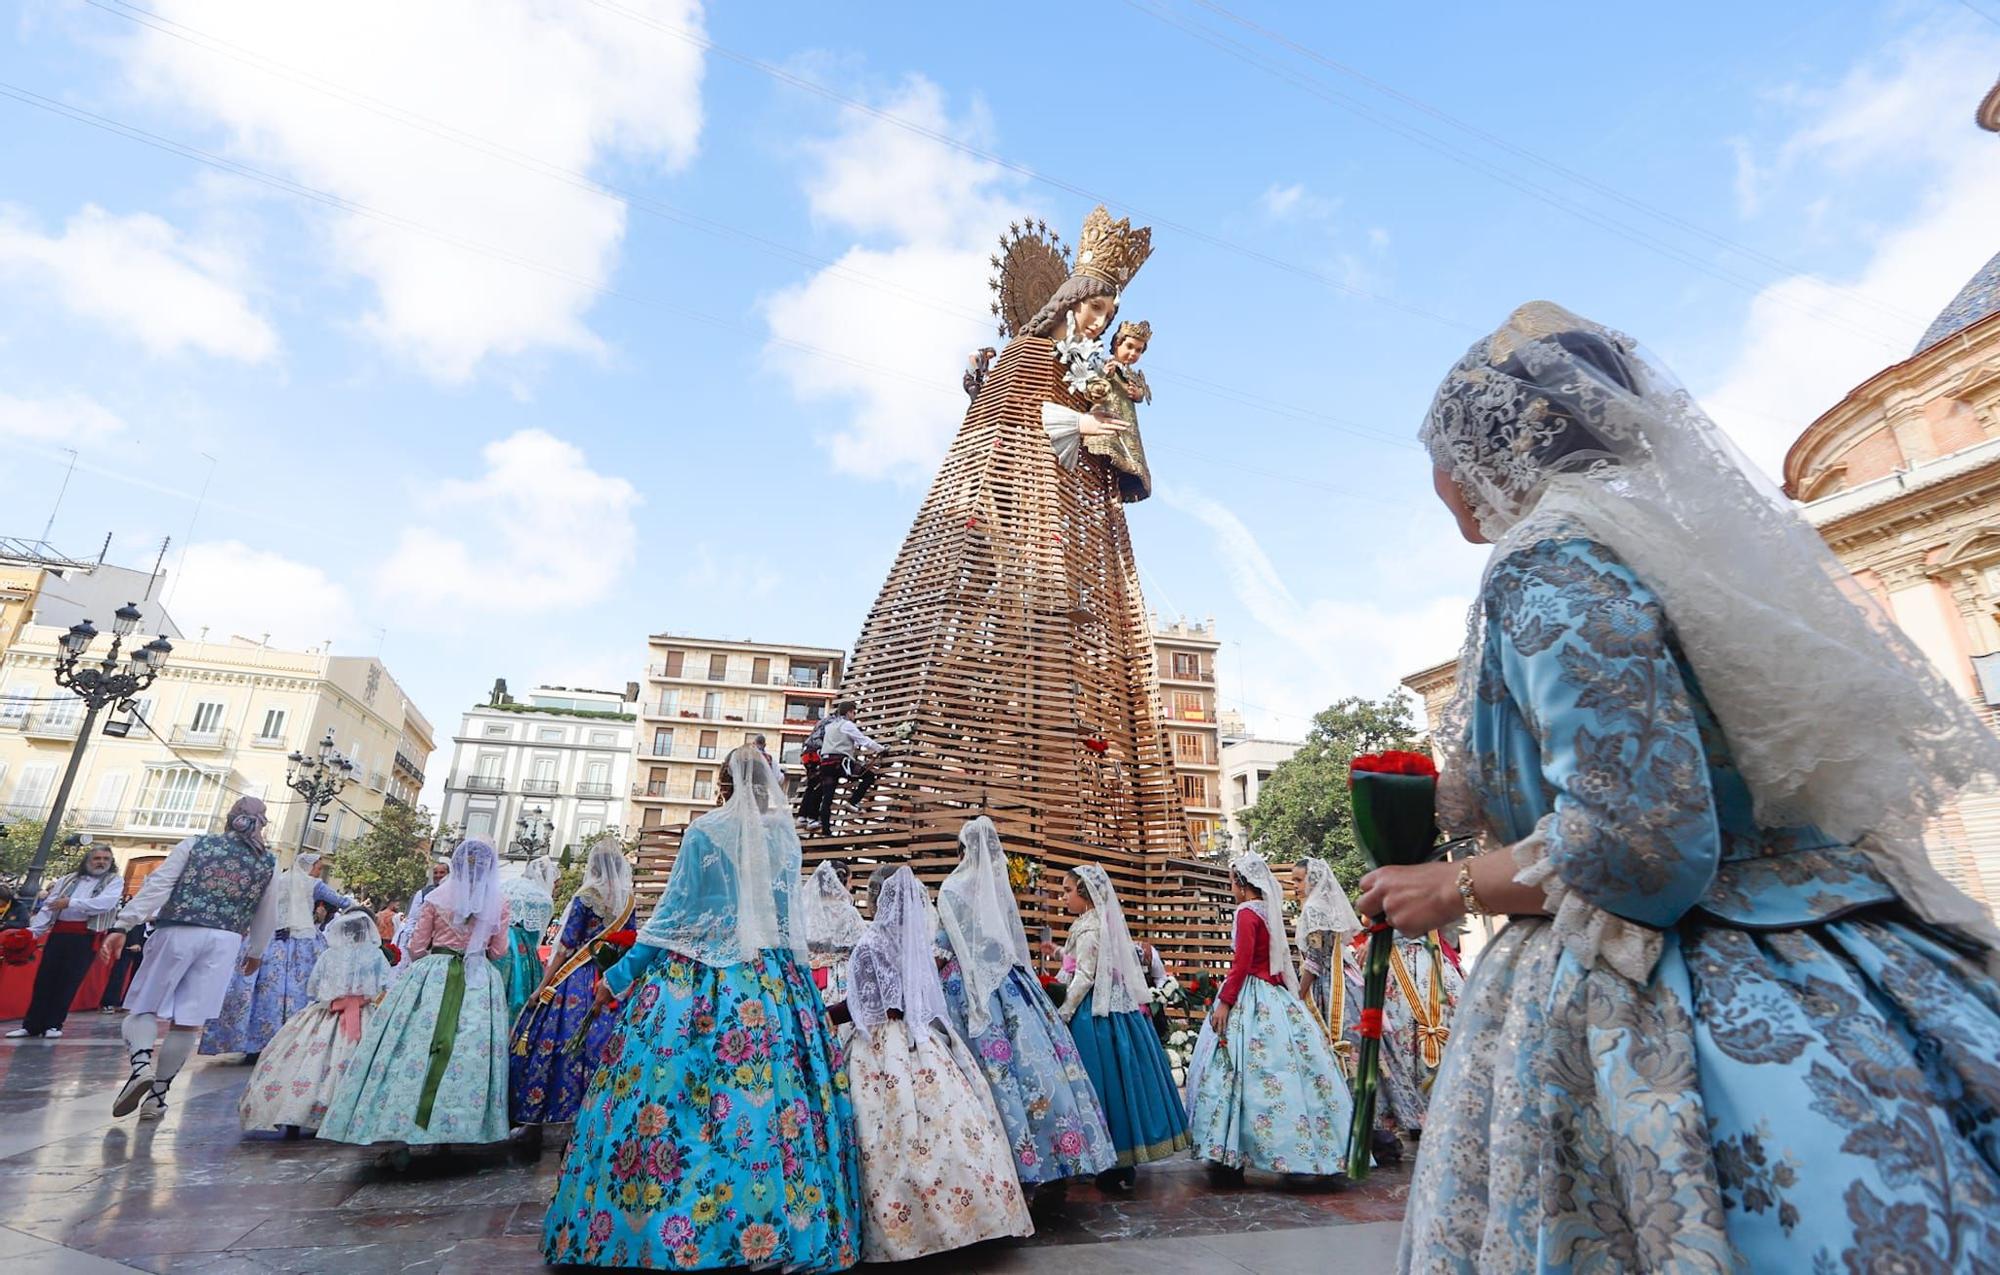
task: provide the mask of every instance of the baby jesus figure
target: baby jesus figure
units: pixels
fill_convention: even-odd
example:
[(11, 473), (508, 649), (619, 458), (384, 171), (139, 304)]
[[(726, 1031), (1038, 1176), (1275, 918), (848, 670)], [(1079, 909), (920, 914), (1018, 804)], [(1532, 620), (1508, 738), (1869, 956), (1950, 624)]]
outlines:
[(1087, 415), (1049, 404), (1043, 405), (1044, 424), (1059, 462), (1066, 468), (1075, 468), (1080, 450), (1102, 458), (1118, 472), (1121, 494), (1126, 504), (1145, 499), (1150, 494), (1150, 477), (1138, 431), (1137, 404), (1151, 402), (1150, 388), (1137, 365), (1149, 345), (1152, 332), (1149, 322), (1126, 322), (1115, 331), (1108, 361), (1099, 352), (1087, 368), (1072, 366), (1071, 381), (1094, 406)]

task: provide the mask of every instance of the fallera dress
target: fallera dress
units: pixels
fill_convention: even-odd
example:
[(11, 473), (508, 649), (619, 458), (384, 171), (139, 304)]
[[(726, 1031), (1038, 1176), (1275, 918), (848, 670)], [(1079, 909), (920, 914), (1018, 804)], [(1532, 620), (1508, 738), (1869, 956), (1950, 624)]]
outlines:
[[(309, 925), (302, 928), (282, 929), (267, 943), (260, 966), (253, 975), (235, 971), (220, 1014), (206, 1022), (199, 1047), (200, 1054), (258, 1053), (265, 1049), (284, 1022), (313, 1002), (309, 987), (311, 972), (326, 944), (320, 931)], [(322, 881), (313, 881), (312, 903), (326, 905), (337, 913), (353, 903)]]
[[(593, 995), (599, 976), (597, 963), (586, 955), (540, 1000), (533, 1003), (515, 1020), (510, 1048), (510, 1109), (515, 1124), (555, 1123), (574, 1119), (585, 1089), (618, 1019), (610, 1010), (592, 1015)], [(579, 954), (608, 927), (580, 897), (568, 905), (557, 946), (566, 951)], [(585, 1034), (581, 1047), (572, 1048), (579, 1033)]]
[(507, 951), (500, 963), (504, 973), (510, 1025), (518, 1019), (541, 980), (544, 970), (539, 950), (542, 937), (553, 918), (553, 902), (547, 891), (524, 877), (515, 877), (502, 884), (510, 913)]
[[(543, 1229), (543, 1254), (551, 1264), (678, 1270), (770, 1267), (807, 1272), (846, 1270), (860, 1256), (860, 1178), (846, 1074), (806, 961), (788, 946), (760, 948), (726, 964), (709, 964), (647, 941), (663, 911), (722, 918), (701, 900), (717, 894), (736, 900), (732, 851), (714, 845), (702, 822), (686, 832), (665, 894), (637, 944), (604, 977), (623, 1002), (614, 1029), (586, 1091)], [(796, 835), (789, 841), (789, 864), (772, 864), (769, 880), (798, 880)], [(791, 891), (780, 891), (779, 908), (788, 907)]]
[[(1441, 953), (1433, 953), (1425, 939), (1396, 935), (1385, 997), (1381, 1048), (1381, 1086), (1378, 1092), (1378, 1118), (1392, 1117), (1398, 1129), (1421, 1134), (1464, 978)], [(1348, 963), (1346, 1038), (1354, 1055), (1358, 1056), (1361, 1043), (1358, 1012), (1362, 1004), (1365, 948), (1354, 952)]]
[[(328, 947), (314, 967), (309, 986), (312, 1003), (286, 1021), (263, 1052), (239, 1102), (239, 1115), (244, 1130), (295, 1128), (309, 1133), (318, 1129), (376, 1010), (376, 1001), (391, 980), (392, 970), (377, 941), (374, 924), (365, 913), (349, 912), (328, 925)], [(336, 926), (347, 932), (337, 936)]]
[[(1191, 1144), (1183, 1098), (1149, 1015), (1143, 1008), (1097, 1014), (1093, 1007), (1100, 954), (1101, 923), (1096, 908), (1075, 919), (1065, 951), (1065, 964), (1073, 964), (1072, 991), (1063, 1008), (1081, 1062), (1100, 1100), (1120, 1168), (1169, 1158)], [(1078, 997), (1078, 987), (1091, 987)]]
[(1192, 1155), (1218, 1164), (1283, 1173), (1330, 1175), (1344, 1172), (1354, 1104), (1321, 1028), (1295, 993), (1266, 974), (1270, 940), (1261, 901), (1238, 905), (1234, 934), (1235, 959), (1218, 999), (1233, 1006), (1226, 1034), (1218, 1041), (1212, 1019), (1203, 1024), (1191, 1062), (1188, 1086)]
[[(427, 900), (409, 937), (409, 965), (400, 972), (368, 1026), (320, 1126), (322, 1139), (349, 1143), (486, 1144), (506, 1140), (509, 1130), (507, 1104), (507, 1017), (504, 982), (497, 963), (506, 950), (507, 917), (503, 905), (499, 922), (483, 952), (464, 952), (468, 933), (443, 917)], [(442, 1073), (431, 1074), (434, 1050), (446, 1058)], [(448, 1012), (454, 995), (459, 1002), (455, 1016)]]
[(1607, 548), (1586, 537), (1552, 536), (1495, 563), (1486, 584), (1481, 678), (1468, 741), (1486, 776), (1476, 793), (1530, 880), (1546, 889), (1553, 917), (1515, 918), (1503, 928), (1466, 983), (1412, 1182), (1400, 1265), (1408, 1271), (1964, 1271), (2000, 1269), (2000, 987), (1961, 941), (1914, 919), (1863, 853), (1810, 827), (1757, 827), (1748, 790), (1654, 594)]
[(1117, 1156), (1102, 1108), (1071, 1033), (1036, 979), (1016, 966), (989, 999), (984, 1031), (974, 1030), (968, 1022), (967, 990), (955, 957), (941, 971), (945, 996), (955, 1027), (978, 1062), (1007, 1133), (1017, 1177), (1025, 1186), (1055, 1181), (1114, 1168)]

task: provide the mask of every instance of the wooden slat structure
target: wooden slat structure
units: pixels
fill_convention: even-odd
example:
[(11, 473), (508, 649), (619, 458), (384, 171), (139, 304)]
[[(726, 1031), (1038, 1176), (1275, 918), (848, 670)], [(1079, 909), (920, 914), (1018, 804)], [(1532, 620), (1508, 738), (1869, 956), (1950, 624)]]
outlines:
[[(1087, 862), (1101, 863), (1119, 889), (1135, 934), (1154, 940), (1177, 973), (1228, 964), (1227, 868), (1191, 859), (1153, 671), (1153, 647), (1116, 470), (1087, 452), (1072, 471), (1057, 464), (1040, 419), (1044, 401), (1088, 407), (1066, 391), (1051, 341), (1019, 336), (1002, 350), (966, 415), (865, 622), (848, 669), (847, 693), (861, 703), (860, 726), (889, 747), (880, 781), (863, 808), (839, 807), (832, 836), (806, 841), (807, 868), (824, 859), (908, 863), (933, 885), (958, 861), (958, 829), (974, 814), (992, 817), (1008, 852), (1038, 866), (1040, 886), (1020, 899), (1024, 923), (1067, 933), (1060, 901), (1065, 869)], [(669, 833), (641, 850), (640, 884), (654, 893), (662, 884), (677, 838)]]

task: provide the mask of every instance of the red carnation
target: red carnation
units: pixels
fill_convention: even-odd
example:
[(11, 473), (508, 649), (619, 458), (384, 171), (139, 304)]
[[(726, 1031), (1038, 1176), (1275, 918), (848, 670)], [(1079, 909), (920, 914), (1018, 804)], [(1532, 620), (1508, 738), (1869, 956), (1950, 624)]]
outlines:
[(1391, 750), (1376, 754), (1366, 754), (1354, 757), (1350, 765), (1350, 772), (1381, 773), (1435, 777), (1439, 774), (1435, 763), (1429, 755), (1412, 752)]
[(1096, 736), (1090, 736), (1083, 740), (1083, 746), (1089, 751), (1095, 754), (1103, 754), (1107, 752), (1109, 745), (1106, 739)]
[(37, 942), (30, 929), (16, 928), (0, 932), (0, 962), (10, 965), (27, 965), (34, 961), (38, 946)]
[(637, 942), (637, 934), (635, 930), (627, 928), (608, 933), (604, 937), (603, 941), (608, 944), (623, 948), (629, 948)]

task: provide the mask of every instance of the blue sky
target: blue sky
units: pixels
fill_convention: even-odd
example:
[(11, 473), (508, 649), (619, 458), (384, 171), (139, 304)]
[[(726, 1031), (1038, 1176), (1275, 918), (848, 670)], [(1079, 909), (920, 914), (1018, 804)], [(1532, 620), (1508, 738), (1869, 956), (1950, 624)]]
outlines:
[(988, 340), (985, 256), (1010, 217), (1042, 215), (1070, 238), (1095, 197), (1163, 224), (1123, 312), (1156, 328), (1146, 365), (1159, 399), (1143, 419), (1157, 495), (1130, 513), (1149, 601), (1163, 613), (1216, 617), (1224, 640), (1223, 694), (1267, 734), (1297, 736), (1312, 710), (1452, 653), (1481, 557), (1455, 540), (1411, 436), (1442, 370), (1517, 302), (1544, 295), (1642, 337), (1764, 464), (1847, 388), (1896, 358), (1999, 240), (2000, 142), (1969, 122), (2000, 61), (2000, 2), (1346, 7), (1146, 0), (1101, 6), (741, 5), (705, 12), (680, 0), (480, 0), (299, 6), (232, 0), (30, 0), (0, 37), (0, 82), (97, 119), (96, 125), (0, 96), (0, 534), (39, 535), (71, 444), (81, 457), (52, 538), (140, 566), (172, 535), (173, 610), (184, 627), (381, 654), (445, 736), (493, 679), (616, 685), (637, 674), (651, 630), (849, 644), (961, 413), (963, 353)]

